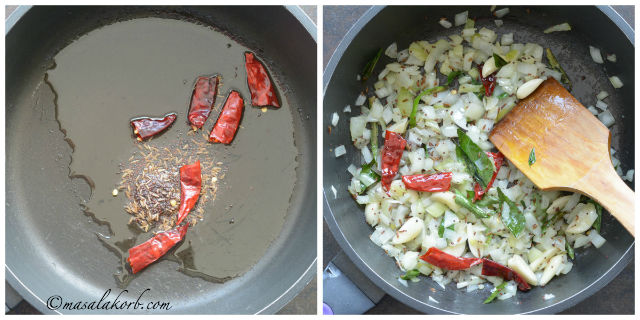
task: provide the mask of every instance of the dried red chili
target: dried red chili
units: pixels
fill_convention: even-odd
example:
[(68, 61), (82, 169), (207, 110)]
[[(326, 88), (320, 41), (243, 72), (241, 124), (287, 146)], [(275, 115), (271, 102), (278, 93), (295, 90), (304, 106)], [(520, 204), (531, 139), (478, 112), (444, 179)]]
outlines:
[(457, 257), (450, 254), (446, 253), (436, 247), (432, 247), (427, 250), (427, 252), (419, 258), (437, 267), (442, 268), (448, 270), (462, 270), (467, 269), (482, 262), (482, 259), (474, 258), (467, 258)]
[(270, 78), (264, 65), (250, 52), (245, 52), (245, 64), (247, 75), (247, 81), (251, 94), (251, 102), (253, 106), (261, 107), (266, 106), (273, 106), (279, 108), (280, 106), (274, 86)]
[(491, 260), (487, 259), (482, 259), (483, 266), (482, 267), (482, 275), (489, 276), (498, 276), (508, 281), (513, 280), (518, 284), (518, 288), (522, 291), (526, 291), (531, 289), (530, 285), (518, 274), (513, 270), (509, 268)]
[(452, 173), (450, 172), (443, 172), (445, 173), (440, 173), (428, 175), (428, 174), (411, 175), (403, 176), (402, 180), (405, 185), (407, 189), (426, 192), (439, 192), (448, 191), (451, 185)]
[(209, 141), (216, 143), (230, 144), (234, 137), (242, 117), (244, 106), (244, 100), (237, 91), (233, 90), (229, 93), (222, 110), (209, 136)]
[(532, 287), (518, 274), (513, 270), (494, 261), (483, 258), (465, 258), (459, 257), (446, 253), (435, 247), (430, 247), (427, 251), (420, 259), (437, 267), (448, 270), (464, 270), (481, 263), (483, 264), (482, 269), (482, 275), (491, 276), (498, 276), (508, 281), (513, 280), (518, 284), (518, 288), (523, 291), (527, 291)]
[(385, 140), (381, 156), (381, 170), (382, 176), (381, 180), (384, 189), (388, 191), (391, 183), (396, 175), (398, 171), (399, 164), (406, 144), (406, 141), (400, 134), (387, 130), (385, 134)]
[(478, 69), (480, 73), (480, 79), (485, 89), (485, 96), (489, 97), (490, 96), (492, 95), (496, 85), (496, 77), (497, 71), (491, 74), (486, 77), (482, 77), (482, 65), (478, 65)]
[(141, 141), (157, 134), (168, 128), (172, 123), (176, 120), (177, 116), (175, 113), (169, 113), (162, 118), (158, 118), (142, 117), (132, 119), (130, 122), (134, 130), (134, 134), (137, 136), (137, 140)]
[(201, 76), (197, 78), (193, 91), (188, 115), (188, 119), (194, 129), (202, 127), (209, 116), (217, 94), (218, 80), (217, 76)]
[(185, 165), (180, 168), (181, 199), (176, 225), (179, 225), (195, 205), (199, 197), (201, 189), (201, 169), (199, 160), (193, 164)]
[(504, 162), (504, 155), (499, 152), (495, 153), (491, 152), (487, 152), (488, 156), (493, 159), (496, 169), (490, 181), (485, 189), (483, 189), (477, 181), (474, 188), (475, 197), (474, 195), (474, 201), (480, 200), (483, 196), (491, 187), (496, 178), (497, 174)]
[(158, 233), (150, 239), (139, 245), (129, 249), (129, 256), (127, 260), (134, 274), (138, 272), (157, 260), (169, 251), (174, 246), (183, 239), (186, 234), (188, 228), (188, 224), (164, 232)]

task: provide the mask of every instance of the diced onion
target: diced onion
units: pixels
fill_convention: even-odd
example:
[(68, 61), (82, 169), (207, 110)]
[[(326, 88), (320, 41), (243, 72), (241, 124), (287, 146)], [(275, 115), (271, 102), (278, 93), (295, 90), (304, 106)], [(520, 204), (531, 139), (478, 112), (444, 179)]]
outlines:
[(605, 239), (596, 232), (596, 230), (590, 230), (588, 233), (588, 235), (592, 244), (595, 246), (593, 247), (600, 248), (606, 241), (606, 239)]
[(604, 62), (602, 57), (601, 54), (600, 49), (596, 48), (592, 46), (589, 46), (590, 54), (594, 62), (601, 64)]
[(615, 63), (617, 60), (617, 58), (615, 54), (607, 54), (607, 55), (606, 59), (611, 62)]
[(464, 11), (455, 15), (455, 20), (454, 18), (455, 26), (457, 26), (464, 25), (466, 22), (468, 18), (468, 11)]
[(513, 33), (509, 33), (507, 34), (503, 34), (501, 39), (501, 43), (504, 47), (504, 45), (509, 45), (513, 44)]
[(501, 18), (505, 16), (505, 15), (509, 13), (509, 8), (504, 8), (502, 9), (497, 10), (494, 12), (494, 16), (498, 17), (496, 18)]
[(555, 295), (553, 294), (545, 294), (543, 298), (545, 301), (548, 300), (555, 298)]
[(346, 149), (344, 145), (341, 145), (335, 148), (335, 157), (337, 158), (345, 154), (346, 154)]
[(625, 175), (627, 181), (633, 182), (634, 176), (634, 171), (635, 170), (631, 169), (627, 171), (626, 176)]
[(623, 85), (622, 81), (616, 76), (613, 76), (609, 78), (610, 81), (613, 86), (613, 87), (617, 89), (622, 87)]
[(503, 20), (497, 19), (495, 20), (494, 21), (494, 22), (497, 27), (501, 27), (503, 24)]
[(371, 162), (373, 159), (373, 157), (368, 147), (367, 148), (366, 146), (361, 149), (362, 156), (363, 154), (363, 159), (365, 163), (371, 163)]
[(334, 195), (334, 199), (337, 199), (337, 192), (336, 188), (332, 185), (331, 186), (331, 191), (332, 191)]
[(403, 286), (408, 287), (408, 283), (407, 280), (406, 280), (399, 278), (398, 279), (398, 280)]
[(450, 22), (445, 19), (441, 19), (439, 22), (439, 24), (443, 27), (447, 29), (451, 27), (452, 26), (451, 22)]
[(439, 302), (430, 296), (428, 297), (429, 299), (429, 301), (436, 303), (440, 304), (439, 303)]
[(608, 92), (604, 91), (600, 91), (597, 95), (598, 96), (596, 96), (598, 100), (603, 100), (609, 96)]
[(598, 115), (599, 120), (607, 127), (609, 127), (615, 123), (615, 120), (612, 114), (607, 110), (604, 111)]
[(354, 104), (357, 106), (363, 106), (366, 101), (366, 96), (364, 94), (360, 94), (356, 100)]
[(357, 169), (355, 165), (352, 164), (351, 163), (347, 169), (348, 172), (353, 176), (355, 176), (357, 173)]
[(597, 100), (596, 105), (596, 107), (604, 111), (605, 110), (607, 110), (608, 105), (600, 100)]
[(599, 112), (595, 107), (591, 106), (590, 106), (587, 108), (592, 114), (597, 116)]
[(393, 59), (396, 59), (398, 55), (397, 47), (397, 43), (395, 42), (394, 42), (388, 46), (385, 51), (385, 55)]
[(351, 113), (351, 109), (350, 105), (347, 105), (343, 110), (344, 113)]
[(570, 31), (571, 29), (571, 25), (570, 27), (569, 23), (566, 22), (561, 24), (555, 25), (544, 30), (544, 33), (547, 34), (552, 32), (565, 31)]
[(336, 127), (338, 123), (339, 119), (339, 117), (336, 111), (332, 114), (332, 118), (331, 123), (333, 127)]

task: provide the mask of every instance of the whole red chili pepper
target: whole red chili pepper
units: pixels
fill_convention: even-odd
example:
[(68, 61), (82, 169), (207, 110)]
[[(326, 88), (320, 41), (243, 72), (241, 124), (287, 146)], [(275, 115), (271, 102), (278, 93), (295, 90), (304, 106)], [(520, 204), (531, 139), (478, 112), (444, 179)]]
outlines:
[(162, 118), (158, 118), (142, 117), (132, 119), (130, 123), (134, 130), (134, 134), (137, 136), (137, 140), (141, 141), (157, 134), (162, 131), (166, 129), (176, 120), (177, 116), (175, 113), (169, 113)]
[(193, 164), (185, 165), (180, 168), (180, 174), (181, 194), (180, 205), (176, 225), (179, 225), (195, 205), (199, 197), (201, 189), (201, 169), (199, 160)]
[(485, 96), (489, 97), (492, 95), (496, 85), (496, 77), (497, 71), (491, 74), (486, 77), (482, 77), (482, 65), (478, 65), (478, 69), (480, 73), (480, 79), (485, 89)]
[(498, 276), (508, 281), (513, 279), (518, 284), (518, 288), (523, 291), (528, 291), (531, 287), (521, 276), (511, 269), (491, 260), (483, 258), (463, 258), (454, 256), (434, 247), (430, 247), (427, 251), (420, 259), (437, 267), (448, 270), (462, 270), (467, 269), (475, 265), (482, 263), (482, 275), (491, 276)]
[(209, 116), (212, 106), (214, 103), (217, 95), (218, 79), (217, 75), (208, 77), (204, 76), (198, 77), (194, 86), (189, 110), (188, 119), (191, 124), (194, 128), (201, 128)]
[(405, 185), (407, 189), (426, 192), (439, 192), (448, 191), (451, 185), (452, 173), (450, 172), (446, 172), (442, 173), (438, 173), (429, 175), (425, 174), (403, 176), (402, 180)]
[(498, 276), (508, 281), (513, 279), (518, 284), (518, 288), (522, 291), (527, 291), (531, 288), (529, 284), (517, 273), (513, 270), (509, 268), (491, 260), (487, 259), (482, 259), (483, 266), (482, 269), (482, 275), (489, 276)]
[(150, 239), (139, 245), (129, 249), (129, 256), (127, 260), (134, 274), (138, 272), (157, 260), (169, 251), (174, 246), (183, 239), (186, 234), (188, 228), (188, 224), (164, 232), (158, 233)]
[(247, 81), (251, 94), (251, 102), (253, 106), (261, 107), (266, 106), (273, 106), (279, 108), (280, 106), (274, 86), (264, 65), (256, 58), (252, 52), (245, 52), (245, 64), (247, 75)]
[(209, 141), (216, 143), (230, 144), (234, 137), (242, 117), (244, 106), (244, 100), (237, 91), (233, 90), (229, 93), (222, 110), (209, 136)]
[(381, 156), (381, 169), (382, 177), (381, 179), (384, 190), (388, 191), (391, 183), (396, 175), (398, 171), (399, 164), (406, 144), (406, 141), (400, 134), (387, 130), (385, 134), (385, 140)]
[(430, 247), (424, 255), (419, 258), (437, 267), (448, 270), (462, 270), (467, 269), (475, 265), (482, 263), (482, 259), (474, 258), (467, 258), (457, 257), (450, 254), (446, 253), (439, 249), (435, 247)]
[(496, 153), (488, 152), (487, 153), (488, 156), (493, 159), (495, 166), (496, 170), (493, 175), (489, 183), (485, 189), (482, 189), (479, 183), (476, 182), (474, 189), (475, 194), (474, 201), (480, 200), (483, 196), (491, 187), (494, 182), (499, 171), (504, 162), (504, 155), (499, 152)]

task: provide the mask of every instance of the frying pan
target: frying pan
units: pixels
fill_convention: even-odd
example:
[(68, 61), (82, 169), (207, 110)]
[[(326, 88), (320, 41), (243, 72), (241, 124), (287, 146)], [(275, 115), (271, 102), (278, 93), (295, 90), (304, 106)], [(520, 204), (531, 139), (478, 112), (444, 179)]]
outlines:
[[(381, 289), (403, 303), (425, 313), (476, 313), (481, 314), (554, 313), (568, 308), (599, 290), (618, 274), (633, 257), (634, 240), (608, 213), (603, 216), (602, 232), (608, 243), (599, 249), (578, 250), (572, 272), (555, 279), (543, 288), (537, 288), (525, 293), (519, 292), (515, 299), (485, 305), (481, 303), (489, 294), (489, 288), (471, 293), (456, 289), (452, 282), (443, 292), (430, 278), (404, 287), (397, 279), (401, 274), (394, 261), (368, 239), (373, 229), (364, 222), (363, 209), (356, 204), (346, 190), (351, 178), (346, 169), (350, 163), (360, 164), (360, 153), (351, 145), (347, 116), (352, 116), (341, 112), (345, 105), (352, 105), (365, 86), (355, 79), (366, 63), (380, 47), (385, 48), (394, 41), (398, 43), (398, 48), (406, 48), (414, 40), (428, 40), (432, 42), (453, 33), (456, 29), (446, 30), (436, 23), (440, 17), (449, 17), (450, 22), (456, 13), (469, 9), (469, 16), (478, 18), (476, 24), (478, 28), (485, 26), (497, 30), (486, 7), (373, 7), (362, 16), (343, 39), (328, 63), (324, 76), (324, 127), (329, 126), (332, 112), (338, 112), (341, 116), (340, 124), (329, 133), (325, 129), (323, 135), (323, 163), (324, 219), (341, 248), (360, 270)], [(505, 25), (497, 29), (500, 34), (514, 32), (515, 42), (535, 42), (551, 48), (573, 81), (572, 94), (586, 105), (595, 103), (595, 94), (601, 90), (612, 93), (611, 110), (617, 122), (612, 129), (612, 145), (616, 150), (624, 170), (633, 169), (634, 122), (634, 60), (633, 31), (610, 7), (510, 7), (509, 14), (503, 18)], [(596, 65), (589, 56), (588, 45), (604, 48), (604, 52), (616, 53), (619, 62)], [(544, 35), (541, 30), (566, 21), (570, 23), (574, 30)], [(626, 85), (615, 91), (608, 82), (607, 75), (618, 75)], [(331, 151), (339, 145), (346, 145), (347, 154), (337, 159)], [(391, 59), (383, 57), (373, 72), (379, 72)], [(542, 299), (545, 293), (553, 293), (556, 298), (549, 300)], [(338, 190), (336, 198), (331, 191), (331, 185)], [(428, 296), (432, 297), (440, 303), (429, 302)], [(366, 85), (373, 85), (372, 79)], [(359, 110), (352, 108), (356, 115)]]
[[(60, 133), (43, 131), (37, 118), (33, 120), (31, 93), (41, 84), (52, 57), (77, 37), (102, 26), (118, 21), (141, 17), (168, 17), (174, 19), (194, 20), (232, 35), (245, 46), (257, 51), (271, 65), (274, 79), (288, 88), (282, 94), (291, 106), (298, 164), (299, 168), (314, 168), (316, 164), (315, 134), (316, 94), (316, 57), (315, 26), (299, 7), (269, 7), (77, 7), (20, 7), (7, 21), (6, 48), (6, 260), (5, 271), (7, 281), (30, 303), (43, 313), (57, 313), (44, 306), (50, 296), (59, 295), (68, 301), (98, 301), (107, 288), (118, 293), (112, 274), (117, 265), (113, 255), (96, 239), (95, 232), (99, 226), (83, 215), (73, 195), (88, 188), (83, 181), (68, 178), (68, 169), (61, 169), (55, 160), (58, 155), (69, 160), (69, 149)], [(175, 263), (158, 263), (155, 277), (145, 277), (145, 281), (133, 281), (119, 300), (133, 301), (147, 288), (152, 289), (147, 301), (170, 301), (172, 309), (155, 312), (183, 314), (190, 313), (274, 313), (294, 297), (314, 277), (316, 261), (316, 171), (297, 169), (296, 185), (282, 231), (257, 264), (244, 275), (221, 284), (187, 276), (175, 270)], [(95, 313), (148, 313), (152, 311), (111, 310), (100, 310)], [(71, 313), (86, 313), (90, 311), (64, 311)], [(248, 186), (235, 186), (239, 191)]]

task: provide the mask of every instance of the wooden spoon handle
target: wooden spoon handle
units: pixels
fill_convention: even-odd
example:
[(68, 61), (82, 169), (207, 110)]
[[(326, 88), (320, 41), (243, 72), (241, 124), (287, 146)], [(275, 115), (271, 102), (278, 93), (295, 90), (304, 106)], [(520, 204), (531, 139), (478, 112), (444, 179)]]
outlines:
[(623, 181), (614, 170), (608, 157), (602, 160), (598, 165), (599, 168), (594, 168), (589, 175), (585, 176), (578, 184), (575, 188), (586, 194), (598, 202), (618, 220), (627, 230), (631, 235), (635, 237), (634, 224), (635, 226), (634, 217), (635, 208), (634, 193)]

